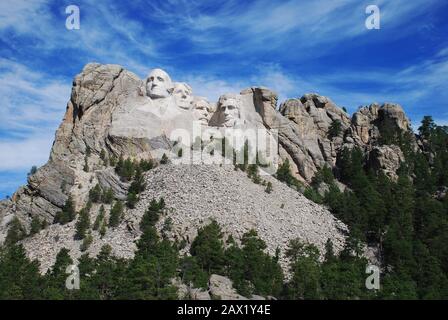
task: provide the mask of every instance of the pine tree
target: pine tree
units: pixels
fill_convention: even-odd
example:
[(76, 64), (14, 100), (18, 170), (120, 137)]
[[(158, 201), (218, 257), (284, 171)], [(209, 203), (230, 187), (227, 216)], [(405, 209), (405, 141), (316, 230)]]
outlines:
[(325, 260), (326, 262), (330, 262), (334, 260), (335, 258), (334, 250), (333, 245), (332, 239), (328, 238), (326, 243), (325, 246)]
[(96, 184), (94, 188), (89, 191), (89, 201), (91, 201), (93, 203), (97, 203), (101, 202), (102, 191), (100, 185), (98, 184)]
[(164, 153), (162, 156), (161, 161), (160, 159), (160, 164), (166, 164), (170, 161), (169, 160), (166, 154)]
[[(190, 256), (186, 256), (181, 259), (180, 264), (181, 271), (180, 274), (182, 282), (188, 285), (190, 285), (196, 288), (200, 288), (207, 289), (208, 285), (208, 281), (209, 277), (207, 273), (200, 267), (196, 257)], [(185, 297), (188, 298), (190, 297)]]
[(100, 159), (103, 160), (103, 163), (106, 159), (106, 153), (104, 149), (102, 149), (100, 153)]
[(131, 159), (127, 158), (124, 162), (122, 173), (122, 178), (126, 181), (130, 181), (134, 175), (135, 170), (135, 166), (133, 161)]
[(279, 181), (285, 182), (288, 186), (298, 188), (302, 185), (301, 184), (291, 173), (290, 168), (290, 164), (288, 159), (285, 159), (285, 160), (281, 166), (277, 169), (276, 176)]
[(224, 257), (224, 250), (221, 229), (217, 222), (213, 220), (211, 223), (199, 229), (197, 236), (192, 243), (190, 250), (191, 255), (196, 257), (201, 268), (209, 274), (222, 272), (225, 260)]
[(16, 243), (24, 238), (26, 234), (24, 229), (19, 219), (18, 219), (16, 215), (9, 224), (9, 228), (5, 239), (5, 245), (10, 246), (16, 244)]
[(342, 124), (340, 120), (334, 120), (331, 124), (329, 128), (328, 135), (329, 138), (332, 139), (335, 137), (338, 137), (342, 132)]
[(243, 235), (241, 242), (243, 246), (242, 251), (244, 265), (243, 269), (244, 279), (236, 282), (242, 283), (251, 293), (262, 295), (269, 295), (278, 296), (283, 286), (283, 275), (282, 270), (275, 258), (270, 256), (264, 252), (266, 245), (264, 241), (259, 238), (257, 233), (255, 230), (251, 230)]
[(90, 227), (90, 214), (88, 209), (84, 208), (80, 211), (79, 215), (78, 220), (76, 224), (76, 228), (75, 239), (79, 240), (84, 239), (88, 230)]
[(115, 169), (115, 171), (121, 178), (123, 174), (124, 163), (124, 160), (122, 155), (121, 154), (116, 164)]
[(116, 201), (110, 212), (109, 223), (109, 227), (114, 228), (116, 228), (120, 223), (123, 215), (124, 209), (122, 202), (118, 200), (119, 201)]
[(61, 211), (56, 214), (54, 219), (54, 223), (66, 224), (67, 223), (73, 221), (76, 215), (75, 206), (74, 202), (71, 196), (69, 196), (64, 206)]
[(111, 167), (115, 167), (117, 164), (117, 159), (115, 155), (111, 155), (109, 159), (109, 164)]
[(105, 220), (105, 218), (101, 224), (101, 225), (99, 232), (102, 239), (105, 235), (107, 231), (107, 225)]
[(128, 191), (130, 193), (138, 194), (144, 190), (145, 189), (145, 185), (144, 178), (142, 174), (142, 170), (138, 166), (137, 168), (135, 171), (133, 182), (132, 182)]
[(145, 172), (150, 170), (154, 168), (154, 164), (152, 160), (144, 160), (144, 159), (140, 161), (139, 166), (141, 170)]
[(104, 189), (103, 192), (102, 197), (101, 195), (102, 201), (103, 203), (110, 204), (112, 203), (115, 196), (113, 191), (112, 188), (106, 188), (108, 189)]
[(85, 156), (84, 161), (83, 171), (88, 172), (90, 171), (88, 163), (88, 158), (89, 157)]
[(99, 212), (95, 220), (94, 224), (92, 228), (94, 230), (99, 230), (105, 218), (105, 210), (104, 205), (101, 205), (99, 211)]
[(20, 300), (41, 299), (42, 296), (40, 284), (42, 283), (42, 278), (39, 273), (39, 263), (36, 261), (31, 262), (27, 257), (26, 252), (22, 245), (10, 245), (0, 252), (0, 300)]
[(132, 209), (135, 208), (135, 205), (138, 201), (138, 195), (133, 192), (129, 192), (127, 196), (126, 204), (128, 208)]
[(267, 183), (265, 191), (267, 193), (271, 193), (273, 190), (272, 184), (270, 181), (268, 182)]
[(291, 299), (318, 299), (321, 297), (320, 280), (319, 250), (313, 245), (309, 245), (301, 243), (300, 240), (291, 240), (286, 255), (290, 260), (290, 270), (292, 274), (292, 278), (288, 285), (288, 291)]
[(436, 126), (431, 116), (424, 116), (423, 120), (421, 121), (421, 125), (418, 129), (420, 136), (421, 136), (426, 139), (429, 139), (432, 133)]
[(90, 232), (84, 237), (84, 238), (82, 243), (80, 247), (80, 251), (83, 252), (87, 250), (89, 250), (88, 249), (92, 243), (93, 242), (93, 238)]
[(385, 263), (390, 264), (401, 271), (407, 272), (414, 267), (415, 263), (412, 252), (412, 239), (414, 230), (413, 223), (414, 202), (413, 197), (413, 189), (410, 181), (406, 176), (401, 176), (398, 180), (396, 186), (393, 190), (393, 201), (388, 206), (388, 230), (385, 236), (384, 243), (384, 257)]
[(29, 177), (33, 175), (37, 172), (37, 168), (36, 166), (32, 166), (30, 170), (27, 174), (28, 178)]
[(56, 256), (56, 260), (52, 268), (47, 271), (46, 278), (46, 287), (43, 293), (44, 299), (59, 300), (68, 299), (71, 295), (70, 291), (66, 287), (66, 280), (67, 276), (66, 272), (67, 268), (73, 264), (73, 261), (69, 254), (69, 250), (63, 247)]
[(167, 217), (164, 222), (161, 231), (163, 239), (165, 239), (167, 238), (167, 234), (172, 231), (173, 223), (173, 222), (172, 218), (168, 217)]
[(154, 227), (159, 219), (161, 213), (165, 206), (163, 198), (162, 197), (159, 201), (152, 199), (148, 208), (142, 218), (142, 219), (140, 223), (140, 228), (143, 232), (146, 228), (150, 227)]
[(39, 218), (38, 216), (33, 216), (30, 227), (30, 235), (33, 235), (38, 233), (42, 228), (42, 223)]

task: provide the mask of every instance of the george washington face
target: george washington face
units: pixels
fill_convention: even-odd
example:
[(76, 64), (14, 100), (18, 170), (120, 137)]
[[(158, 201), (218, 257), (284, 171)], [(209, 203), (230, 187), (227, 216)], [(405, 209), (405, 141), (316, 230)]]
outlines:
[(155, 99), (168, 97), (172, 93), (173, 85), (171, 80), (168, 74), (164, 71), (160, 69), (155, 69), (150, 72), (147, 78), (146, 83), (146, 89), (147, 95), (151, 98)]

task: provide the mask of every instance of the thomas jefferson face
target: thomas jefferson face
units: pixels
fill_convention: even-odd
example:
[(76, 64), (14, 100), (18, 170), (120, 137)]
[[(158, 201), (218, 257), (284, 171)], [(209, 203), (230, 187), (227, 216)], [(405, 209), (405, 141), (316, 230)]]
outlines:
[(151, 98), (155, 99), (168, 97), (171, 93), (173, 89), (173, 85), (171, 80), (168, 74), (164, 71), (160, 69), (154, 69), (148, 76), (146, 84), (146, 89), (147, 95)]
[(228, 127), (233, 127), (238, 119), (240, 118), (240, 113), (239, 108), (240, 108), (238, 99), (235, 97), (227, 97), (225, 96), (220, 98), (219, 102), (219, 106), (218, 113), (219, 111), (218, 122), (221, 126)]
[(195, 119), (196, 119), (201, 122), (202, 126), (203, 125), (207, 126), (210, 119), (211, 114), (210, 113), (211, 109), (210, 105), (207, 100), (206, 100), (202, 98), (198, 98), (200, 99), (195, 99), (193, 102), (193, 110)]
[(177, 105), (181, 108), (187, 110), (191, 108), (192, 96), (192, 90), (190, 86), (184, 83), (176, 83), (174, 87), (174, 91), (173, 94), (176, 100)]

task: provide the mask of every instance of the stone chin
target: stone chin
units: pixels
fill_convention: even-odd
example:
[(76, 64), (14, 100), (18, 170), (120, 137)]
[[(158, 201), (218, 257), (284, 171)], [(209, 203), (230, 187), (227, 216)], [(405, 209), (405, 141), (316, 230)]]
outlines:
[(190, 110), (192, 106), (191, 105), (191, 101), (187, 100), (179, 100), (181, 101), (177, 101), (177, 104), (179, 108), (186, 110)]
[(154, 87), (148, 90), (147, 88), (148, 96), (153, 99), (166, 98), (170, 96), (170, 93), (166, 90), (163, 88), (158, 87)]
[(208, 126), (209, 120), (207, 118), (203, 117), (199, 118), (198, 121), (202, 124), (200, 125), (207, 126)]
[(231, 119), (224, 121), (222, 125), (224, 127), (234, 127), (236, 123), (236, 120), (234, 119)]

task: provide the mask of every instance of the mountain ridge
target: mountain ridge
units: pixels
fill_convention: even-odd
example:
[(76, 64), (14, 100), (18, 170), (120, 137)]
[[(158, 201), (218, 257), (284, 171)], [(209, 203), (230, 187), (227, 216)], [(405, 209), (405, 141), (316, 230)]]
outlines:
[[(89, 192), (98, 182), (105, 187), (113, 187), (116, 197), (124, 199), (129, 185), (120, 181), (104, 164), (104, 160), (120, 157), (158, 161), (160, 155), (156, 149), (168, 152), (175, 147), (164, 130), (174, 129), (175, 125), (186, 126), (182, 111), (174, 116), (173, 124), (164, 127), (164, 120), (152, 127), (143, 121), (147, 114), (135, 113), (144, 117), (133, 116), (131, 112), (140, 112), (136, 106), (159, 100), (146, 97), (148, 78), (144, 81), (118, 65), (87, 64), (81, 73), (75, 77), (70, 100), (63, 120), (57, 131), (48, 163), (28, 178), (28, 185), (20, 188), (9, 201), (2, 201), (0, 213), (0, 240), (5, 239), (10, 222), (17, 216), (28, 234), (33, 217), (38, 216), (50, 225), (69, 197), (73, 197), (78, 212), (88, 202)], [(235, 98), (241, 100), (242, 120), (248, 126), (260, 127), (268, 131), (278, 129), (279, 165), (288, 159), (293, 176), (305, 187), (311, 183), (316, 172), (327, 166), (338, 172), (337, 164), (338, 154), (345, 148), (361, 147), (369, 162), (375, 163), (376, 168), (394, 178), (402, 157), (388, 146), (374, 146), (380, 135), (381, 125), (385, 123), (395, 129), (410, 133), (410, 123), (401, 107), (395, 104), (373, 105), (359, 109), (351, 118), (328, 98), (314, 94), (307, 94), (299, 99), (288, 99), (277, 107), (277, 95), (269, 89), (253, 87), (241, 91)], [(124, 129), (116, 130), (117, 124), (125, 117), (137, 122), (125, 122)], [(218, 112), (216, 104), (210, 102), (208, 107), (214, 115)], [(336, 243), (340, 243), (336, 234), (331, 239)], [(331, 126), (339, 122), (337, 131)], [(144, 131), (149, 137), (141, 136)], [(346, 188), (340, 184), (341, 191)], [(170, 95), (175, 95), (171, 89)]]

